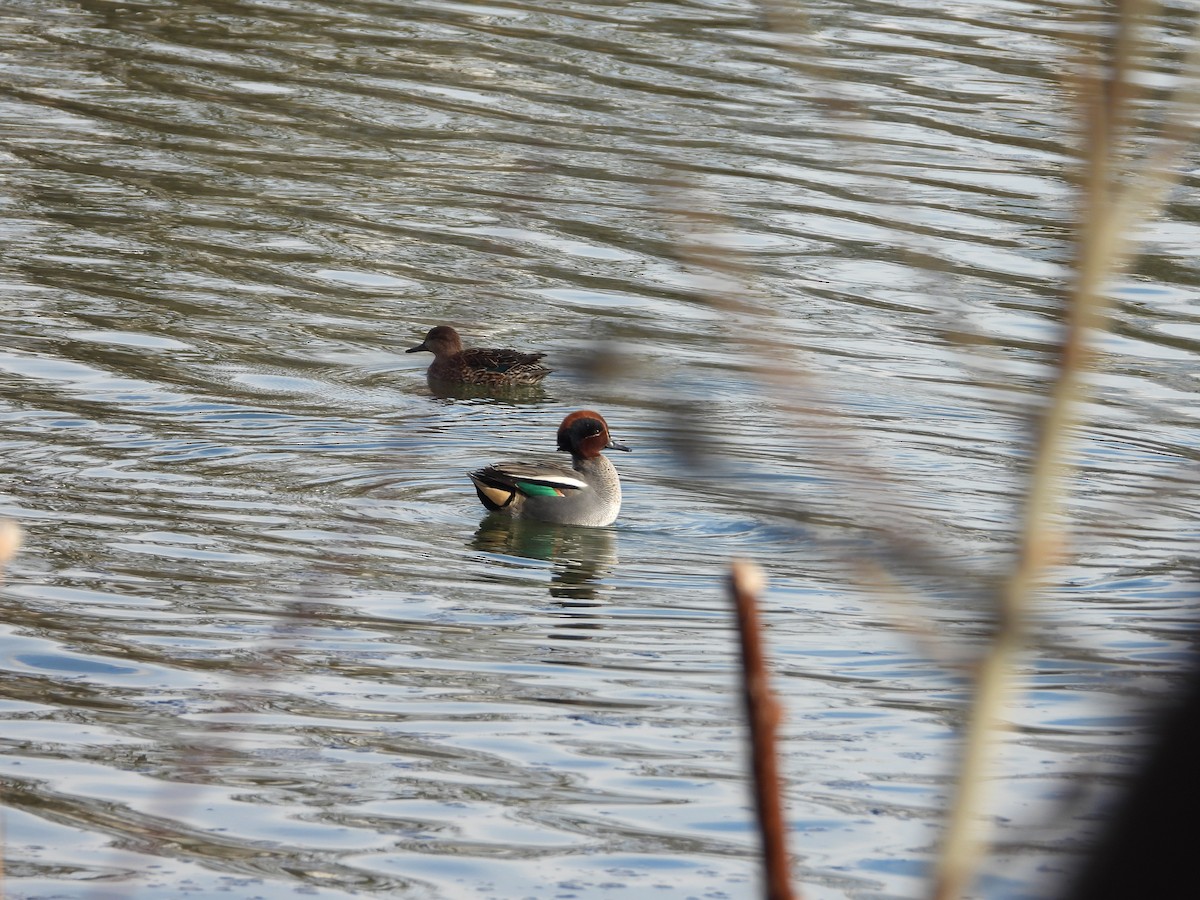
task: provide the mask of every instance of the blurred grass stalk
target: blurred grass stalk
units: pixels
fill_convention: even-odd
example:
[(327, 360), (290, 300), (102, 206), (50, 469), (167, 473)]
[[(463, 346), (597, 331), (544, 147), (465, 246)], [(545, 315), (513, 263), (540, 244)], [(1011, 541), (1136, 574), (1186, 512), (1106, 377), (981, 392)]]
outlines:
[(4, 567), (16, 554), (20, 547), (22, 536), (20, 528), (10, 520), (0, 519), (0, 575), (3, 575)]
[(1097, 336), (1107, 324), (1108, 300), (1104, 292), (1111, 277), (1122, 269), (1132, 252), (1131, 229), (1159, 207), (1175, 177), (1171, 167), (1186, 147), (1192, 130), (1187, 119), (1198, 103), (1194, 77), (1200, 57), (1197, 32), (1179, 75), (1185, 85), (1164, 105), (1169, 114), (1156, 136), (1155, 147), (1128, 170), (1120, 163), (1128, 154), (1135, 123), (1136, 67), (1146, 20), (1159, 6), (1149, 0), (1123, 0), (1112, 9), (1113, 28), (1104, 59), (1087, 63), (1075, 86), (1080, 100), (1082, 141), (1079, 216), (1075, 237), (1073, 280), (1063, 298), (1062, 331), (1046, 405), (1034, 425), (1033, 452), (1015, 546), (1015, 559), (997, 594), (995, 629), (979, 665), (949, 819), (935, 873), (934, 898), (948, 900), (964, 896), (980, 866), (987, 839), (984, 823), (986, 792), (1006, 700), (1010, 692), (1015, 659), (1022, 646), (1029, 608), (1064, 543), (1061, 504), (1071, 466), (1072, 439), (1085, 389), (1084, 380)]
[[(6, 519), (0, 519), (0, 579), (2, 579), (6, 565), (16, 554), (20, 547), (22, 539), (22, 532), (16, 524)], [(4, 817), (0, 810), (0, 898), (3, 898), (4, 862)]]

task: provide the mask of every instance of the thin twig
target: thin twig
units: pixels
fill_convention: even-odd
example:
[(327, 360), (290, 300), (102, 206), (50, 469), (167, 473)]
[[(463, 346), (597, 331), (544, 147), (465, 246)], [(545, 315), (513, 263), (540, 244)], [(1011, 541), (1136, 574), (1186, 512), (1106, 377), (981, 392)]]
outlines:
[(757, 565), (744, 561), (734, 561), (731, 566), (730, 589), (737, 616), (743, 671), (743, 697), (750, 734), (753, 792), (762, 846), (765, 883), (764, 897), (768, 900), (798, 900), (799, 895), (791, 888), (787, 844), (787, 829), (782, 812), (781, 791), (776, 752), (776, 731), (782, 717), (781, 707), (770, 689), (762, 644), (757, 599), (765, 584), (763, 573)]

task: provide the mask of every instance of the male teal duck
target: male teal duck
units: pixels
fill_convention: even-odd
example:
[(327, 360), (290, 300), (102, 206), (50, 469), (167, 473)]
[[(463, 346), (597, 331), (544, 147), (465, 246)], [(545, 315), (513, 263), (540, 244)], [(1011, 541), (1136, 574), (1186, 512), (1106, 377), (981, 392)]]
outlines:
[(616, 519), (621, 505), (621, 491), (619, 477), (611, 462), (600, 451), (607, 449), (630, 451), (628, 447), (611, 439), (606, 421), (598, 412), (580, 409), (564, 418), (557, 432), (557, 450), (571, 453), (572, 468), (549, 463), (502, 462), (468, 473), (485, 508), (550, 523), (591, 526), (608, 526)]
[(433, 353), (434, 359), (428, 370), (428, 377), (435, 381), (494, 386), (533, 385), (541, 381), (551, 370), (538, 363), (545, 353), (527, 353), (511, 349), (489, 348), (463, 348), (460, 336), (452, 327), (443, 325), (430, 329), (422, 343), (405, 351), (409, 353), (425, 351)]

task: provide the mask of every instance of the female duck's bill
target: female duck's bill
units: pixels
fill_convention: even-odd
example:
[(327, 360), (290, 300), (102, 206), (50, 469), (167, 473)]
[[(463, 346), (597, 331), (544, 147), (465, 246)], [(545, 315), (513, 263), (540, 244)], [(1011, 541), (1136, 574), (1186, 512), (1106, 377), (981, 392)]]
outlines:
[(571, 453), (571, 468), (547, 463), (502, 462), (468, 473), (485, 508), (552, 523), (597, 526), (612, 524), (622, 506), (619, 476), (611, 463), (601, 452), (606, 449), (627, 451), (631, 448), (612, 439), (606, 421), (598, 412), (582, 409), (567, 416), (558, 427), (557, 450)]

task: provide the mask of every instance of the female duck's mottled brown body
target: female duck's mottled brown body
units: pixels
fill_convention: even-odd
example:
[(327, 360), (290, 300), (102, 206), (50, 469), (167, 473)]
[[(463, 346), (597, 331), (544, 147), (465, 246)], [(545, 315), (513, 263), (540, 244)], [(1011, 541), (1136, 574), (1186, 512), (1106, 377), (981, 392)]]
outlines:
[(433, 380), (466, 384), (501, 386), (510, 385), (533, 385), (541, 381), (551, 370), (538, 363), (545, 353), (526, 353), (510, 349), (490, 348), (463, 348), (461, 338), (453, 328), (448, 326), (437, 326), (430, 330), (422, 343), (407, 350), (408, 353), (427, 351), (434, 354), (434, 360), (428, 370), (428, 377)]
[(568, 415), (562, 422), (557, 433), (557, 450), (571, 453), (573, 465), (569, 468), (551, 463), (509, 462), (497, 463), (469, 473), (480, 501), (490, 510), (551, 523), (592, 526), (607, 526), (616, 519), (621, 505), (621, 490), (617, 471), (600, 451), (609, 449), (629, 451), (628, 447), (613, 440), (603, 417), (592, 410), (581, 410)]

